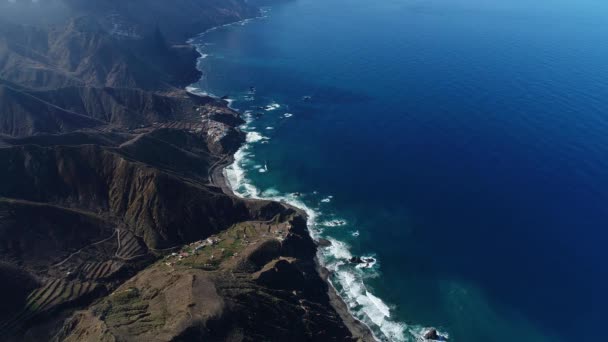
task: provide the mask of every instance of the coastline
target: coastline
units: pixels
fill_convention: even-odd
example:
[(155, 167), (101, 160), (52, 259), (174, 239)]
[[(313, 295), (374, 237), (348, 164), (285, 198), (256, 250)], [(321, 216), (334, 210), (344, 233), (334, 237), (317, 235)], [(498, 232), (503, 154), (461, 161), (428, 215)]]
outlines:
[[(209, 183), (218, 188), (228, 196), (253, 203), (260, 202), (274, 202), (298, 212), (306, 221), (307, 232), (314, 244), (317, 252), (314, 261), (316, 271), (321, 280), (326, 284), (330, 304), (354, 338), (360, 341), (373, 342), (382, 340), (375, 335), (371, 326), (359, 319), (355, 315), (349, 308), (346, 299), (342, 297), (330, 279), (332, 271), (320, 261), (320, 245), (311, 230), (310, 216), (305, 208), (301, 208), (296, 204), (277, 198), (256, 197), (252, 198), (239, 195), (233, 188), (226, 173), (229, 167), (238, 161), (236, 155), (248, 142), (243, 138), (232, 153), (223, 154), (222, 159), (209, 168)], [(194, 42), (206, 34), (221, 28), (245, 24), (253, 20), (267, 18), (266, 13), (270, 10), (261, 7), (259, 15), (241, 20), (212, 27), (186, 41), (198, 54), (196, 68), (201, 74), (200, 82), (205, 76), (204, 72), (199, 67), (200, 60), (209, 56)], [(236, 113), (241, 119), (244, 113), (240, 110), (231, 106), (234, 100), (220, 98), (220, 96), (207, 92), (207, 89), (201, 89), (192, 85), (186, 86), (186, 91), (195, 95), (209, 97), (225, 103), (226, 107)], [(240, 132), (247, 133), (240, 127), (247, 123), (233, 127)]]
[[(337, 291), (329, 279), (331, 273), (319, 260), (316, 256), (314, 260), (317, 272), (322, 281), (326, 284), (328, 289), (327, 294), (329, 297), (331, 305), (338, 314), (344, 324), (355, 338), (361, 342), (375, 342), (377, 340), (369, 327), (364, 323), (356, 318), (350, 311), (346, 303)], [(251, 199), (238, 196), (233, 190), (225, 174), (225, 168), (234, 163), (234, 155), (229, 155), (210, 169), (210, 180), (211, 184), (221, 189), (226, 195), (248, 201), (256, 202), (257, 201), (266, 201), (259, 199)], [(295, 210), (307, 220), (308, 216), (304, 210), (288, 203), (275, 201), (283, 206)], [(317, 249), (319, 248), (318, 242), (313, 240)]]
[[(316, 270), (320, 278), (326, 285), (328, 290), (327, 293), (331, 305), (337, 313), (344, 324), (355, 338), (361, 342), (375, 342), (379, 340), (374, 335), (370, 327), (355, 317), (348, 308), (348, 306), (344, 300), (339, 294), (329, 278), (331, 271), (324, 266), (316, 256), (314, 260)], [(296, 211), (308, 221), (308, 215), (303, 209), (285, 202), (279, 201), (260, 199), (253, 199), (239, 196), (233, 189), (226, 175), (226, 168), (235, 162), (235, 152), (230, 154), (226, 154), (223, 158), (210, 167), (209, 172), (209, 183), (219, 189), (228, 196), (251, 202), (265, 201), (269, 201), (278, 203), (285, 207), (290, 208)], [(208, 30), (198, 35), (199, 37), (218, 28), (246, 22), (256, 18), (251, 18), (241, 21), (222, 25)], [(320, 247), (318, 241), (315, 241), (307, 224), (307, 230), (317, 249)], [(204, 54), (193, 44), (192, 39), (187, 42), (192, 45), (202, 58)], [(226, 104), (226, 106), (240, 115), (240, 112)], [(217, 97), (209, 94), (204, 95), (218, 99)], [(243, 140), (240, 147), (246, 143)]]

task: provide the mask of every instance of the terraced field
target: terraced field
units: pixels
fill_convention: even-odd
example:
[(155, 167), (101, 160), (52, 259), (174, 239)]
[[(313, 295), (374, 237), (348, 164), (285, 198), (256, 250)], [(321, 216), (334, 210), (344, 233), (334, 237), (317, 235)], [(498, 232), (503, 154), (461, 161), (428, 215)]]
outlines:
[(125, 260), (131, 260), (137, 258), (146, 254), (147, 250), (143, 242), (130, 231), (121, 229), (118, 229), (118, 246), (117, 250), (115, 254), (116, 257)]
[(86, 296), (91, 294), (100, 289), (99, 284), (92, 282), (85, 282), (69, 281), (56, 279), (47, 282), (45, 285), (35, 290), (28, 296), (26, 304), (22, 311), (11, 318), (0, 323), (0, 337), (9, 335), (24, 327), (25, 323), (39, 316), (49, 314), (62, 306), (79, 300)]
[[(40, 317), (51, 314), (71, 304), (89, 301), (96, 292), (105, 290), (108, 283), (120, 277), (117, 273), (130, 264), (131, 261), (148, 255), (148, 250), (139, 238), (126, 229), (117, 229), (112, 235), (105, 239), (94, 243), (72, 253), (63, 260), (54, 265), (50, 266), (43, 277), (48, 279), (44, 284), (30, 293), (24, 306), (18, 313), (10, 318), (0, 322), (0, 341), (4, 340), (1, 336), (10, 336), (27, 327), (28, 323)], [(117, 312), (122, 310), (119, 306), (115, 306), (113, 310)]]
[(147, 255), (148, 251), (140, 239), (129, 231), (124, 229), (117, 229), (113, 235), (109, 238), (90, 245), (72, 254), (60, 263), (56, 264), (49, 270), (49, 274), (55, 277), (62, 278), (66, 276), (77, 277), (84, 280), (91, 280), (96, 281), (110, 278), (119, 271), (130, 261)]
[(80, 275), (85, 279), (94, 281), (107, 279), (114, 275), (117, 272), (124, 266), (124, 262), (110, 260), (103, 262), (92, 262), (84, 264), (82, 268), (79, 271)]
[(143, 298), (139, 290), (135, 288), (131, 288), (124, 291), (115, 293), (109, 297), (107, 301), (103, 303), (99, 309), (104, 311), (104, 315), (107, 319), (107, 324), (112, 327), (117, 328), (124, 326), (129, 326), (129, 330), (131, 334), (138, 335), (164, 325), (168, 314), (163, 310), (149, 310), (149, 298)]

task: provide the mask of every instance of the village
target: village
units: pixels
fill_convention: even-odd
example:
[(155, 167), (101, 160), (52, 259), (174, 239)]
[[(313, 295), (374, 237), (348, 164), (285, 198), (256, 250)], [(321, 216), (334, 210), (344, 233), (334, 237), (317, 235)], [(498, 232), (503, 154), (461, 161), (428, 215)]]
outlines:
[(290, 225), (284, 224), (275, 225), (259, 222), (246, 222), (246, 223), (235, 226), (218, 236), (212, 236), (206, 239), (197, 241), (183, 246), (178, 252), (174, 252), (165, 256), (163, 263), (170, 268), (179, 265), (197, 267), (212, 269), (228, 258), (234, 258), (238, 257), (240, 252), (249, 247), (270, 239), (274, 239), (280, 241), (284, 240)]
[[(208, 246), (212, 246), (218, 244), (221, 240), (216, 237), (211, 237), (204, 240), (197, 241), (190, 244), (186, 245), (178, 252), (174, 252), (164, 258), (167, 260), (164, 265), (170, 266), (174, 266), (178, 262), (184, 259), (194, 255), (198, 255), (200, 250)], [(213, 255), (211, 257), (213, 260)]]

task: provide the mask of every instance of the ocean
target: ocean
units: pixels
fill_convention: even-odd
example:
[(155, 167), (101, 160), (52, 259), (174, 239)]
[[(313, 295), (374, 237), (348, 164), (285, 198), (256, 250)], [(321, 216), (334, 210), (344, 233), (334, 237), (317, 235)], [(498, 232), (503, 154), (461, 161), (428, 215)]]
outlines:
[[(606, 341), (604, 308), (608, 305), (608, 128), (608, 5), (605, 1), (393, 0), (294, 0), (265, 9), (265, 17), (212, 30), (192, 40), (203, 56), (198, 63), (205, 76), (190, 89), (228, 98), (246, 119), (247, 142), (226, 172), (233, 188), (240, 196), (271, 198), (290, 202), (308, 210), (311, 235), (331, 240), (333, 246), (320, 250), (322, 262), (333, 272), (331, 281), (356, 317), (368, 325), (381, 341), (418, 341), (427, 327), (435, 327), (451, 341)], [(366, 257), (367, 263), (354, 265), (347, 260), (354, 256)]]

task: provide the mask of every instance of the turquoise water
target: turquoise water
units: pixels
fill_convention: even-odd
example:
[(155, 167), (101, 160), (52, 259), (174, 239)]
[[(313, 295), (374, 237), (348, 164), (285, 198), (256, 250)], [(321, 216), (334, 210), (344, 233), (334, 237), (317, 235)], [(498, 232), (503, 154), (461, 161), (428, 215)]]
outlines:
[[(227, 172), (235, 189), (243, 196), (282, 199), (308, 208), (313, 236), (329, 238), (334, 244), (321, 257), (334, 274), (332, 281), (357, 317), (370, 326), (380, 340), (415, 341), (425, 327), (434, 326), (455, 341), (554, 341), (603, 340), (604, 309), (608, 303), (608, 271), (605, 265), (608, 236), (608, 7), (601, 1), (589, 1), (401, 0), (299, 0), (272, 7), (264, 18), (211, 31), (194, 40), (205, 57), (199, 63), (206, 76), (194, 87), (219, 96), (228, 95), (247, 120), (248, 143), (237, 155), (237, 161)], [(377, 261), (361, 268), (346, 262), (351, 255), (372, 257)]]

